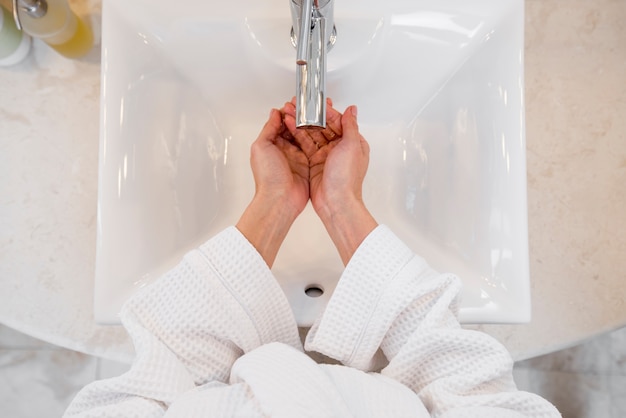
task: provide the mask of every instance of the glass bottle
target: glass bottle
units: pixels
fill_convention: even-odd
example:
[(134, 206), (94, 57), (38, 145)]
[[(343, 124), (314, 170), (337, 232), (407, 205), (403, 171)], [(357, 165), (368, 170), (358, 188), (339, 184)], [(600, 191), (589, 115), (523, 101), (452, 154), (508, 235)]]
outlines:
[(77, 58), (83, 56), (89, 52), (93, 45), (93, 35), (90, 28), (71, 10), (66, 0), (12, 0), (17, 11), (19, 23), (25, 32), (32, 36), (42, 40), (58, 52), (68, 58)]

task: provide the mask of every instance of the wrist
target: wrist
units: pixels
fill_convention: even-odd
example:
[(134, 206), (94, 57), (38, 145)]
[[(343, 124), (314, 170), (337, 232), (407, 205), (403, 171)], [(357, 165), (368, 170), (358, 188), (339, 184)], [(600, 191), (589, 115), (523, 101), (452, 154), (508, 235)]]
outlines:
[(283, 199), (270, 198), (269, 196), (259, 195), (255, 195), (237, 223), (236, 227), (256, 249), (270, 268), (271, 268), (281, 245), (285, 238), (289, 230), (299, 213), (290, 203)]
[(298, 204), (291, 198), (294, 196), (287, 193), (271, 193), (258, 190), (250, 203), (250, 205), (267, 214), (280, 218), (284, 221), (292, 223), (298, 216), (304, 208), (300, 208)]
[(354, 210), (361, 211), (365, 206), (361, 196), (349, 191), (339, 191), (335, 189), (330, 192), (326, 190), (320, 190), (315, 197), (310, 198), (315, 211), (322, 221), (329, 218)]
[(363, 201), (357, 198), (345, 199), (340, 203), (333, 205), (327, 205), (316, 210), (325, 227), (337, 249), (345, 266), (348, 263), (354, 253), (363, 241), (378, 225), (374, 218), (367, 209)]

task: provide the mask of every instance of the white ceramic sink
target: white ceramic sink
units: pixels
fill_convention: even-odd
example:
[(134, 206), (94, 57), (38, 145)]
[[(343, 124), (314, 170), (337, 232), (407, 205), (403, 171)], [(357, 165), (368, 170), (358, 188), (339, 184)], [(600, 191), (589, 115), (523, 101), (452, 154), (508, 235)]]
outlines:
[[(528, 322), (530, 313), (527, 229), (523, 75), (523, 0), (393, 0), (377, 1), (335, 0), (336, 45), (328, 56), (327, 94), (339, 109), (357, 103), (362, 131), (371, 144), (371, 163), (365, 186), (365, 200), (379, 222), (386, 224), (438, 270), (456, 272), (463, 280), (462, 322)], [(120, 307), (132, 293), (175, 264), (184, 253), (236, 221), (254, 192), (248, 150), (272, 107), (279, 107), (295, 94), (295, 52), (288, 38), (291, 26), (289, 0), (241, 1), (235, 2), (184, 0), (174, 3), (161, 0), (107, 0), (103, 12), (103, 68), (95, 316), (100, 323), (117, 323)], [(273, 269), (293, 308), (300, 326), (310, 325), (329, 298), (344, 267), (310, 205), (290, 231)], [(303, 291), (311, 284), (324, 289), (322, 297), (310, 297)]]

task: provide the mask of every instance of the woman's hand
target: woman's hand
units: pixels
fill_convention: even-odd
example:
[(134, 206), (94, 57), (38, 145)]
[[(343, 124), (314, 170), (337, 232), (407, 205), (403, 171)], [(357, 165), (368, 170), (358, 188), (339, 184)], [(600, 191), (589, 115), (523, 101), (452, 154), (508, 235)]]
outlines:
[(296, 142), (309, 158), (309, 166), (310, 196), (314, 209), (324, 224), (339, 252), (344, 264), (348, 262), (362, 241), (378, 225), (363, 203), (362, 187), (369, 163), (369, 145), (360, 133), (357, 122), (357, 107), (349, 106), (342, 115), (330, 106), (327, 114), (328, 126), (325, 130), (295, 129), (295, 108), (292, 103), (285, 105), (285, 124)]
[(329, 144), (325, 152), (317, 153), (310, 162), (310, 192), (312, 203), (318, 215), (323, 216), (329, 212), (334, 212), (349, 204), (358, 203), (363, 204), (362, 187), (369, 163), (369, 145), (359, 132), (356, 117), (357, 110), (355, 106), (349, 106), (341, 117), (342, 136)]
[(309, 164), (307, 155), (299, 148), (291, 142), (291, 135), (284, 125), (282, 112), (272, 108), (269, 119), (251, 148), (251, 165), (255, 182), (255, 197), (275, 204), (287, 205), (296, 217), (305, 207), (309, 198)]
[(272, 266), (278, 251), (292, 224), (305, 207), (309, 199), (309, 161), (307, 155), (297, 146), (292, 143), (291, 135), (284, 125), (282, 112), (273, 108), (268, 120), (251, 148), (251, 163), (255, 184), (255, 195), (236, 225), (239, 230), (257, 250), (270, 268)]
[[(332, 107), (332, 101), (328, 98), (327, 117), (327, 127), (323, 129), (316, 128), (296, 129), (295, 114), (295, 105), (294, 101), (286, 103), (284, 107), (285, 117), (285, 124), (295, 141), (308, 157), (310, 169), (309, 177), (310, 185), (310, 196), (314, 209), (319, 213), (320, 207), (325, 204), (324, 191), (337, 189), (328, 182), (332, 180), (329, 175), (324, 176), (325, 168), (327, 165), (327, 160), (331, 154), (335, 155), (334, 147), (340, 144), (343, 135), (342, 118), (342, 114)], [(335, 160), (335, 164), (339, 164), (339, 157), (332, 157), (330, 161)], [(330, 165), (330, 173), (335, 172)]]

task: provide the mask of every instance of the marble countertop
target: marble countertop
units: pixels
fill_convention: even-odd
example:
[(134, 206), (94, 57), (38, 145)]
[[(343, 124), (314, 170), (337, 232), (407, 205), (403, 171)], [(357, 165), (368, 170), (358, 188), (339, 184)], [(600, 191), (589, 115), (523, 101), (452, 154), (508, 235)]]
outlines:
[[(529, 230), (533, 305), (533, 321), (525, 325), (473, 325), (501, 340), (518, 360), (553, 351), (626, 324), (626, 209), (626, 51), (621, 44), (626, 37), (626, 2), (606, 0), (526, 0), (526, 61)], [(93, 323), (92, 302), (95, 257), (100, 83), (100, 52), (97, 47), (83, 60), (66, 60), (37, 40), (29, 57), (16, 67), (0, 67), (0, 274), (0, 322), (48, 342), (101, 357), (130, 362), (133, 354), (132, 346), (123, 328), (99, 326)], [(72, 2), (78, 13), (89, 16), (98, 39), (100, 23), (100, 1)]]

